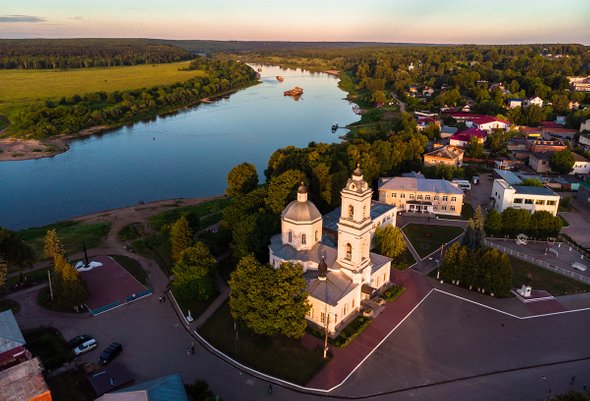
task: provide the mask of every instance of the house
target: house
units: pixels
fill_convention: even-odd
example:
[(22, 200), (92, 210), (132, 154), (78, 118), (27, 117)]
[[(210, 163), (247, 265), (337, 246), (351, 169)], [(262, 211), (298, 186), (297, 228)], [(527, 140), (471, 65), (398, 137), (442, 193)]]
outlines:
[(408, 91), (410, 96), (415, 97), (417, 95), (418, 91), (418, 86), (416, 85), (412, 85), (409, 87), (409, 91)]
[(38, 358), (33, 358), (11, 367), (4, 370), (0, 371), (0, 400), (11, 401), (52, 401), (52, 396), (43, 374), (43, 368)]
[(507, 150), (512, 151), (523, 151), (527, 149), (527, 140), (524, 138), (518, 137), (514, 137), (508, 139), (506, 147), (507, 147)]
[(94, 401), (188, 401), (182, 377), (180, 373), (173, 374), (148, 381), (109, 393), (106, 393)]
[(430, 97), (434, 94), (434, 90), (432, 87), (428, 86), (424, 86), (422, 90), (422, 96), (426, 97)]
[(551, 170), (549, 160), (551, 156), (554, 152), (548, 151), (543, 152), (531, 152), (529, 159), (529, 166), (536, 172), (540, 174), (549, 173)]
[(503, 179), (495, 179), (493, 183), (491, 196), (493, 208), (500, 212), (510, 207), (518, 209), (525, 209), (532, 213), (536, 211), (540, 211), (544, 210), (549, 212), (556, 217), (560, 198), (554, 191), (546, 187), (540, 187), (517, 185), (512, 185)]
[(551, 152), (564, 150), (568, 148), (561, 140), (555, 139), (551, 140), (539, 139), (527, 139), (527, 143), (526, 146), (528, 151), (533, 152), (540, 152), (551, 151)]
[(488, 132), (489, 133), (496, 129), (508, 130), (510, 123), (507, 121), (499, 119), (495, 117), (489, 116), (483, 116), (474, 118), (466, 122), (467, 127), (474, 127)]
[(467, 104), (461, 108), (461, 111), (464, 112), (470, 113), (472, 109), (471, 110), (471, 105)]
[(437, 119), (433, 117), (418, 117), (416, 129), (420, 132), (422, 131), (427, 127), (433, 125), (440, 126), (441, 122)]
[(458, 131), (458, 129), (457, 127), (445, 126), (441, 126), (439, 134), (440, 138), (448, 138), (450, 137)]
[(414, 66), (413, 62), (410, 62), (409, 66), (408, 64), (408, 69), (409, 71), (413, 71), (415, 67)]
[(572, 172), (569, 174), (573, 174), (584, 175), (590, 174), (590, 161), (584, 157), (575, 153), (571, 152), (574, 157), (574, 164)]
[(515, 169), (520, 167), (522, 163), (521, 160), (515, 159), (500, 158), (495, 160), (494, 159), (494, 164), (495, 168), (503, 170), (510, 170)]
[(337, 223), (338, 239), (336, 247), (322, 242), (322, 216), (315, 205), (307, 199), (307, 189), (303, 184), (299, 187), (296, 200), (287, 205), (281, 215), (281, 233), (272, 237), (269, 249), (270, 264), (279, 269), (282, 262), (290, 262), (302, 265), (307, 286), (309, 309), (306, 318), (309, 324), (334, 335), (357, 315), (364, 308), (370, 307), (371, 303), (366, 303), (388, 284), (390, 279), (391, 259), (375, 253), (370, 252), (371, 232), (374, 223), (370, 216), (372, 190), (364, 179), (362, 170), (357, 167), (341, 192), (341, 212)]
[(559, 127), (561, 128), (543, 128), (543, 138), (549, 139), (572, 140), (578, 132), (576, 129), (571, 129), (565, 128)]
[(511, 98), (507, 100), (507, 107), (510, 109), (518, 108), (523, 106), (523, 99), (517, 98)]
[(461, 149), (449, 146), (444, 146), (434, 150), (424, 155), (424, 165), (427, 166), (442, 164), (454, 166), (461, 166), (463, 162), (464, 151)]
[(543, 104), (544, 102), (540, 97), (536, 96), (531, 98), (525, 99), (522, 103), (523, 107), (530, 107), (531, 105), (535, 105), (541, 108), (543, 107)]
[(588, 119), (582, 123), (581, 124), (579, 130), (579, 132), (588, 131), (590, 131), (590, 119)]
[(408, 177), (394, 177), (392, 178), (381, 178), (379, 181), (379, 201), (385, 203), (396, 206), (401, 211), (405, 211), (421, 213), (431, 213), (447, 215), (460, 216), (462, 209), (464, 195), (463, 191), (449, 181), (442, 179), (431, 179)]
[(8, 310), (0, 313), (0, 370), (5, 369), (31, 359), (31, 355), (25, 347), (26, 342), (11, 310)]
[(590, 134), (580, 134), (578, 142), (578, 145), (587, 151), (590, 150)]
[(573, 77), (568, 77), (570, 83), (571, 89), (574, 91), (585, 92), (590, 92), (590, 76), (582, 77), (584, 76), (571, 76)]
[(568, 104), (568, 109), (571, 110), (578, 110), (580, 107), (580, 103), (577, 101), (570, 101)]
[(465, 149), (470, 142), (472, 138), (477, 138), (478, 142), (482, 144), (485, 142), (487, 136), (487, 132), (476, 128), (471, 128), (466, 130), (456, 133), (450, 137), (450, 145), (461, 148)]

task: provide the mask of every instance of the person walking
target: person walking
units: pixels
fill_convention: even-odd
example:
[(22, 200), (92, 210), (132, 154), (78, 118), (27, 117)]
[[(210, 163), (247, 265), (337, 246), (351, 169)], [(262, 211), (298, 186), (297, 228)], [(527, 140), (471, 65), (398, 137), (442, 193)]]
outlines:
[(195, 349), (194, 342), (191, 342), (191, 346), (190, 351), (191, 349), (191, 354), (194, 355), (195, 353)]

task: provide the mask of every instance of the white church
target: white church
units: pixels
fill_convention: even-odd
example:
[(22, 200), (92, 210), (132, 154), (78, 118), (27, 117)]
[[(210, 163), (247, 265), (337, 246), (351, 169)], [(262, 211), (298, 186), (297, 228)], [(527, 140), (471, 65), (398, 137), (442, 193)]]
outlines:
[(314, 204), (308, 200), (307, 188), (302, 184), (297, 193), (297, 199), (289, 204), (281, 215), (281, 233), (272, 237), (270, 247), (270, 263), (278, 269), (282, 262), (298, 263), (303, 266), (311, 308), (306, 317), (309, 322), (322, 329), (326, 327), (330, 334), (334, 334), (351, 320), (363, 308), (361, 301), (368, 299), (389, 282), (390, 278), (391, 259), (371, 252), (371, 238), (377, 225), (391, 224), (395, 226), (396, 208), (392, 206), (387, 206), (371, 200), (372, 191), (364, 179), (362, 170), (357, 166), (341, 193), (341, 206), (340, 215), (337, 225), (337, 247), (330, 245), (328, 240), (322, 242), (323, 226), (322, 216)]

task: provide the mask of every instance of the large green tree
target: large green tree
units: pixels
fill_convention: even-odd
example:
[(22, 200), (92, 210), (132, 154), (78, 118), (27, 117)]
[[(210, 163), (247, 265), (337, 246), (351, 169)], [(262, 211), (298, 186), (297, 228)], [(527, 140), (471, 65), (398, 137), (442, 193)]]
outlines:
[(549, 163), (552, 171), (561, 174), (569, 174), (573, 169), (575, 162), (574, 156), (571, 151), (567, 150), (562, 150), (564, 151), (555, 152), (550, 156)]
[(172, 226), (170, 233), (171, 249), (171, 257), (173, 262), (177, 262), (179, 260), (182, 253), (187, 247), (189, 247), (192, 241), (192, 233), (188, 221), (183, 214)]
[(213, 276), (213, 271), (216, 261), (205, 244), (197, 242), (185, 249), (181, 254), (179, 259), (174, 266), (172, 270), (174, 275), (173, 288), (177, 292), (189, 297), (193, 296), (197, 299), (202, 300), (208, 300), (215, 292)]
[(523, 209), (507, 208), (502, 213), (502, 222), (503, 232), (507, 234), (512, 236), (528, 232), (531, 214), (527, 210)]
[(493, 209), (487, 213), (484, 226), (485, 232), (489, 235), (494, 236), (502, 234), (503, 227), (502, 224), (502, 216), (497, 210)]
[(483, 241), (485, 237), (485, 231), (484, 227), (485, 223), (482, 211), (480, 206), (477, 206), (476, 210), (473, 217), (469, 219), (465, 234), (463, 238), (463, 245), (466, 245), (469, 249), (473, 250), (481, 248), (483, 245)]
[(227, 179), (228, 186), (226, 190), (226, 194), (231, 197), (234, 197), (245, 194), (253, 190), (258, 184), (258, 175), (255, 166), (250, 163), (241, 163), (232, 168), (228, 174)]
[(531, 215), (528, 232), (536, 238), (544, 239), (548, 237), (554, 237), (558, 235), (562, 227), (563, 223), (560, 217), (554, 216), (548, 211), (537, 211)]
[(281, 213), (290, 201), (295, 200), (297, 190), (301, 183), (306, 180), (305, 174), (298, 170), (291, 169), (269, 180), (266, 201), (267, 206), (277, 215)]
[(402, 254), (406, 248), (406, 243), (400, 229), (392, 225), (389, 224), (384, 227), (377, 227), (373, 239), (375, 251), (380, 254), (394, 259)]
[(33, 260), (33, 250), (21, 239), (20, 239), (16, 233), (7, 229), (0, 227), (0, 255), (8, 264), (22, 267)]
[(306, 326), (305, 315), (309, 309), (307, 298), (306, 284), (301, 266), (289, 263), (284, 263), (277, 269), (267, 264), (262, 264), (252, 256), (247, 256), (238, 263), (235, 271), (231, 275), (229, 284), (231, 289), (229, 302), (232, 317), (243, 322), (249, 329), (258, 334), (269, 336), (277, 334), (282, 334), (288, 337), (298, 338), (304, 335)]

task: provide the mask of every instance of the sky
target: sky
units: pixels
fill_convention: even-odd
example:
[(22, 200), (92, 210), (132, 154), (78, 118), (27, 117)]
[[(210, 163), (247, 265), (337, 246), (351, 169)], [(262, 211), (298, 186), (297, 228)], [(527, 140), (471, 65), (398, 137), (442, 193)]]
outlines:
[(292, 3), (266, 0), (69, 0), (0, 0), (0, 38), (135, 37), (177, 39), (292, 41), (362, 41), (428, 43), (467, 43), (490, 44), (530, 43), (579, 43), (590, 45), (590, 0), (584, 0), (322, 0), (299, 0)]

